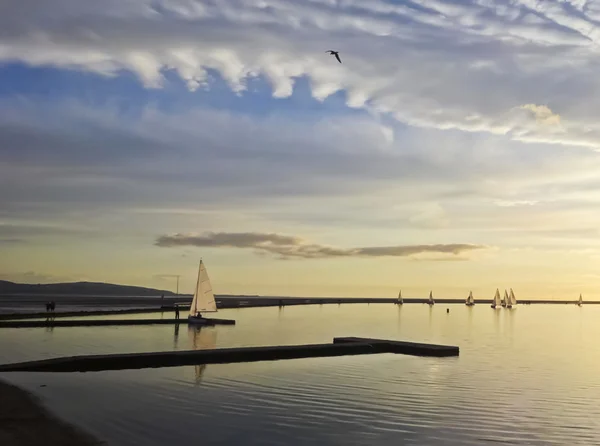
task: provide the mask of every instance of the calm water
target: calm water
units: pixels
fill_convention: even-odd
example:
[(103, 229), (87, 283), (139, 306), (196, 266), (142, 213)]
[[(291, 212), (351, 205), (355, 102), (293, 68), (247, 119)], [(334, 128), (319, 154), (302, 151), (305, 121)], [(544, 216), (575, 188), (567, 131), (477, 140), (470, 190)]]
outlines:
[(483, 304), (470, 308), (460, 305), (410, 305), (358, 304), (231, 310), (222, 310), (219, 316), (237, 319), (237, 325), (193, 330), (182, 324), (177, 332), (173, 326), (32, 329), (0, 330), (0, 362), (7, 362), (65, 355), (321, 342), (330, 342), (334, 336), (365, 336), (460, 345), (460, 358), (424, 358), (396, 355), (380, 355), (314, 359), (79, 374), (0, 374), (3, 378), (33, 391), (52, 409), (113, 445), (157, 445), (195, 443), (222, 445), (410, 445), (470, 445), (495, 444), (542, 445), (597, 445), (600, 438), (600, 324), (600, 306), (548, 305), (520, 306), (512, 310), (494, 310)]

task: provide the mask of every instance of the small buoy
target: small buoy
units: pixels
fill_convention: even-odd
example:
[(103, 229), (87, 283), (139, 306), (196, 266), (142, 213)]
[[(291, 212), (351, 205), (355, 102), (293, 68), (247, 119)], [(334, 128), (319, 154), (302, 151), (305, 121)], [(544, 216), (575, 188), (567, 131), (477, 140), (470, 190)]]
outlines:
[(447, 309), (447, 313), (451, 312), (450, 311), (448, 307)]

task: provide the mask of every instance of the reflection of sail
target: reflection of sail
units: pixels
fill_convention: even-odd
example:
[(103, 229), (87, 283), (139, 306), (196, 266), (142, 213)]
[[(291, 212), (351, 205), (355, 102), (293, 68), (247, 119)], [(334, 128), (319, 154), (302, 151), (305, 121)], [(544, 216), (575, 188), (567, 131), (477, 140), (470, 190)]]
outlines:
[(402, 305), (397, 305), (397, 309), (398, 325), (398, 333), (400, 333), (401, 328), (402, 310)]
[(468, 306), (468, 328), (469, 340), (470, 338), (472, 327), (473, 309), (472, 307), (474, 306)]
[(429, 309), (429, 326), (430, 332), (431, 334), (432, 322), (432, 307), (430, 304), (428, 311)]
[(500, 312), (494, 312), (494, 325), (496, 333), (497, 334), (499, 333), (500, 329), (500, 325), (499, 318)]
[(196, 365), (194, 366), (195, 372), (195, 384), (200, 384), (202, 380), (202, 377), (206, 368), (206, 364), (201, 364), (203, 365)]
[[(217, 332), (215, 329), (192, 325), (188, 325), (188, 333), (192, 349), (197, 350), (212, 349), (216, 348), (216, 340)], [(195, 371), (195, 383), (199, 384), (206, 368), (206, 364), (194, 365)]]

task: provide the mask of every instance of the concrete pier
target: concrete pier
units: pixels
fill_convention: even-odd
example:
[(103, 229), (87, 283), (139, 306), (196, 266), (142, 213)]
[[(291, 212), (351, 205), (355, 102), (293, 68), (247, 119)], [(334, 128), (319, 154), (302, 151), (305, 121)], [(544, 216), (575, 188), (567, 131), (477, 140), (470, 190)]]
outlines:
[(82, 372), (169, 367), (189, 365), (232, 363), (320, 357), (326, 357), (388, 353), (400, 353), (423, 356), (458, 356), (458, 347), (423, 344), (415, 344), (407, 342), (356, 338), (338, 338), (331, 344), (317, 344), (278, 346), (267, 346), (236, 348), (225, 348), (206, 350), (176, 351), (106, 355), (76, 356), (1, 365), (0, 372)]
[[(16, 313), (0, 314), (0, 320), (14, 320), (33, 319), (51, 317), (63, 318), (66, 317), (86, 317), (93, 316), (116, 315), (141, 314), (151, 313), (174, 312), (174, 307), (169, 307), (167, 308), (141, 308), (131, 309), (109, 310), (86, 310), (62, 312), (47, 312), (25, 313)], [(180, 311), (188, 311), (188, 308), (180, 308)]]
[(451, 346), (431, 344), (418, 343), (402, 341), (373, 339), (369, 338), (347, 337), (334, 338), (334, 344), (361, 343), (367, 343), (376, 346), (384, 345), (385, 350), (392, 353), (406, 354), (420, 356), (433, 356), (438, 357), (459, 356), (459, 347), (455, 346)]
[[(62, 327), (76, 327), (99, 326), (114, 326), (137, 325), (188, 324), (187, 318), (179, 319), (105, 319), (101, 320), (97, 319), (87, 320), (54, 320), (50, 319), (42, 321), (19, 320), (15, 321), (4, 321), (0, 322), (0, 328), (29, 328)], [(235, 325), (235, 320), (206, 318), (204, 325), (208, 326), (221, 325)]]

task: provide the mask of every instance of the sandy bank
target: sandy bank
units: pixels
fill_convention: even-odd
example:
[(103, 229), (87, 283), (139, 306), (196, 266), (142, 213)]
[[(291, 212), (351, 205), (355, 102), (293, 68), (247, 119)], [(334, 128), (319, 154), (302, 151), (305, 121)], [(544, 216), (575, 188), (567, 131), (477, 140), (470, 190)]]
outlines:
[(0, 381), (0, 446), (90, 446), (107, 445), (71, 425), (59, 419), (46, 410), (35, 396), (21, 389), (7, 383)]

